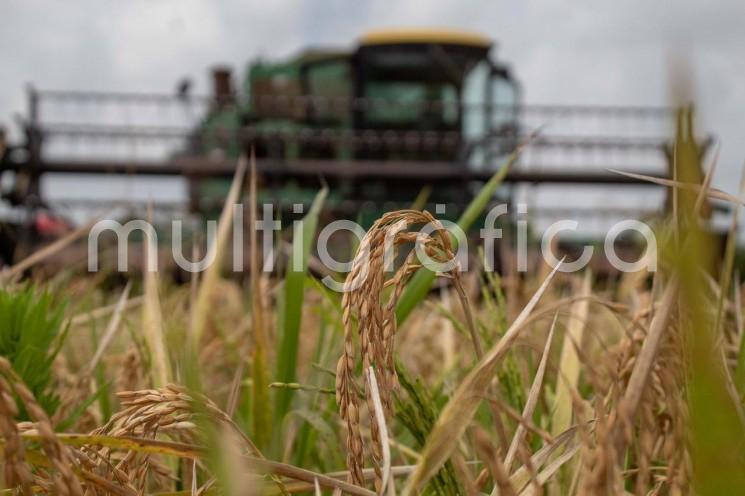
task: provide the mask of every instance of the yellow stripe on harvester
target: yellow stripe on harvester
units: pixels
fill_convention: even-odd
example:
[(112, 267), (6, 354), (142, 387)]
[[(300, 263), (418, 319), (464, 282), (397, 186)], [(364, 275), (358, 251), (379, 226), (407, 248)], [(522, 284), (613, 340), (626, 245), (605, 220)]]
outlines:
[(446, 29), (431, 29), (414, 28), (410, 29), (384, 29), (371, 31), (361, 36), (359, 40), (360, 45), (403, 44), (426, 43), (451, 44), (483, 47), (487, 47), (491, 46), (492, 42), (489, 38), (479, 34), (466, 31)]

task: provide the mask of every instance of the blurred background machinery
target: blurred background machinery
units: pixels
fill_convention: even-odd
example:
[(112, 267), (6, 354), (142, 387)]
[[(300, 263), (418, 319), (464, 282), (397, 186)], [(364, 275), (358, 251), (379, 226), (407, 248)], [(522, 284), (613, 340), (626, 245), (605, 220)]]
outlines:
[[(215, 67), (212, 73), (212, 95), (192, 95), (190, 80), (179, 81), (173, 94), (111, 93), (28, 89), (28, 115), (23, 119), (24, 141), (15, 147), (2, 141), (3, 196), (12, 205), (23, 209), (21, 224), (35, 223), (39, 212), (48, 212), (48, 230), (57, 232), (64, 227), (54, 224), (53, 210), (91, 209), (94, 203), (111, 203), (111, 198), (78, 194), (54, 201), (44, 197), (41, 182), (45, 176), (91, 175), (104, 185), (116, 175), (181, 176), (189, 187), (185, 199), (158, 207), (208, 215), (221, 205), (239, 153), (255, 150), (263, 198), (285, 208), (299, 202), (307, 203), (324, 183), (330, 186), (329, 208), (343, 215), (364, 215), (409, 205), (423, 190), (429, 192), (428, 202), (448, 203), (448, 214), (455, 215), (529, 134), (542, 129), (508, 174), (499, 199), (514, 202), (516, 187), (523, 186), (523, 197), (545, 185), (569, 185), (568, 193), (558, 193), (559, 206), (567, 210), (566, 195), (589, 197), (584, 214), (597, 215), (604, 209), (654, 210), (663, 206), (664, 196), (657, 186), (606, 171), (607, 167), (659, 177), (670, 176), (669, 143), (674, 127), (674, 112), (664, 107), (532, 105), (522, 103), (521, 88), (509, 67), (494, 57), (490, 39), (469, 32), (418, 29), (373, 31), (362, 36), (352, 49), (310, 49), (280, 62), (254, 61), (238, 82), (228, 67)], [(604, 191), (618, 191), (622, 184), (648, 190), (653, 202), (609, 201)]]

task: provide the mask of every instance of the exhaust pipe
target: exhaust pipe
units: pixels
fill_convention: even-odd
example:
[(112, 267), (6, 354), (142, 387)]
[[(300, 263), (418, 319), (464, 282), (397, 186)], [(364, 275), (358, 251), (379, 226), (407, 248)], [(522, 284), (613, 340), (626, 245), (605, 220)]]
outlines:
[(233, 103), (235, 100), (235, 95), (232, 80), (232, 73), (230, 68), (226, 66), (218, 66), (212, 69), (213, 96), (217, 106), (221, 107)]

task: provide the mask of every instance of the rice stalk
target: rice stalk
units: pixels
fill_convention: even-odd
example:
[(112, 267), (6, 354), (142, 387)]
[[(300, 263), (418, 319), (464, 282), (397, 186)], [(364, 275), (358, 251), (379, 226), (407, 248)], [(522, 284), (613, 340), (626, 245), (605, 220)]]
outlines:
[(271, 438), (272, 432), (272, 417), (268, 386), (268, 372), (267, 355), (269, 347), (265, 319), (265, 313), (264, 294), (262, 290), (263, 269), (260, 265), (257, 238), (257, 212), (256, 171), (255, 156), (252, 149), (250, 168), (249, 214), (250, 236), (250, 276), (251, 298), (251, 320), (253, 336), (253, 343), (251, 369), (251, 375), (253, 379), (251, 405), (254, 438), (257, 445), (263, 448), (267, 446)]
[[(423, 249), (430, 258), (439, 263), (446, 263), (454, 258), (450, 237), (442, 225), (428, 213), (409, 210), (386, 213), (368, 231), (361, 242), (352, 264), (352, 269), (346, 279), (342, 305), (344, 309), (344, 351), (337, 364), (336, 379), (336, 397), (341, 416), (347, 423), (347, 463), (352, 475), (352, 482), (362, 483), (363, 446), (360, 430), (359, 405), (354, 377), (355, 359), (353, 339), (354, 332), (353, 313), (357, 316), (363, 371), (372, 365), (379, 380), (381, 400), (387, 414), (392, 412), (392, 393), (398, 386), (394, 360), (394, 339), (396, 331), (395, 307), (408, 278), (420, 266), (413, 262), (416, 251), (412, 250), (403, 265), (397, 269), (391, 279), (385, 280), (385, 274), (389, 261), (395, 259), (395, 248), (401, 244), (414, 242)], [(369, 380), (365, 380), (364, 388), (371, 420), (373, 464), (378, 476), (376, 484), (382, 479), (380, 441), (370, 389)], [(434, 227), (433, 236), (427, 236), (421, 233), (409, 233), (404, 230), (411, 224), (426, 224)], [(457, 261), (448, 271), (457, 289), (460, 285)], [(470, 316), (462, 288), (458, 290), (465, 313)], [(392, 287), (392, 294), (386, 303), (382, 298), (385, 287)]]

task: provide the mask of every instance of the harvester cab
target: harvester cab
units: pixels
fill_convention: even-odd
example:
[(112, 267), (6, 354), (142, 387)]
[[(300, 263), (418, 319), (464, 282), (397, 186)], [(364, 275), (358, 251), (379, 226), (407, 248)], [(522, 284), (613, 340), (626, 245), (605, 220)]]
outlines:
[[(310, 50), (284, 63), (275, 64), (255, 63), (249, 69), (245, 90), (248, 100), (247, 114), (242, 117), (242, 124), (258, 124), (263, 135), (255, 140), (260, 154), (280, 158), (327, 158), (369, 160), (426, 160), (449, 161), (468, 159), (461, 148), (465, 137), (472, 141), (492, 135), (515, 134), (518, 87), (505, 66), (499, 65), (489, 58), (492, 42), (484, 37), (465, 32), (428, 30), (390, 30), (371, 32), (361, 37), (357, 46), (353, 51)], [(285, 145), (272, 147), (265, 135), (285, 130)], [(299, 136), (288, 136), (293, 129)]]
[(363, 37), (355, 57), (356, 73), (356, 96), (371, 104), (355, 112), (355, 127), (359, 129), (389, 130), (410, 130), (439, 133), (432, 136), (441, 140), (439, 150), (433, 152), (420, 149), (411, 151), (386, 149), (379, 151), (364, 149), (359, 153), (366, 157), (390, 159), (392, 153), (423, 160), (461, 160), (474, 167), (473, 149), (463, 150), (461, 146), (465, 140), (474, 143), (490, 136), (515, 136), (517, 123), (515, 112), (518, 89), (507, 68), (499, 65), (489, 58), (491, 43), (487, 38), (467, 33), (432, 31), (411, 31), (407, 32), (374, 32)]

